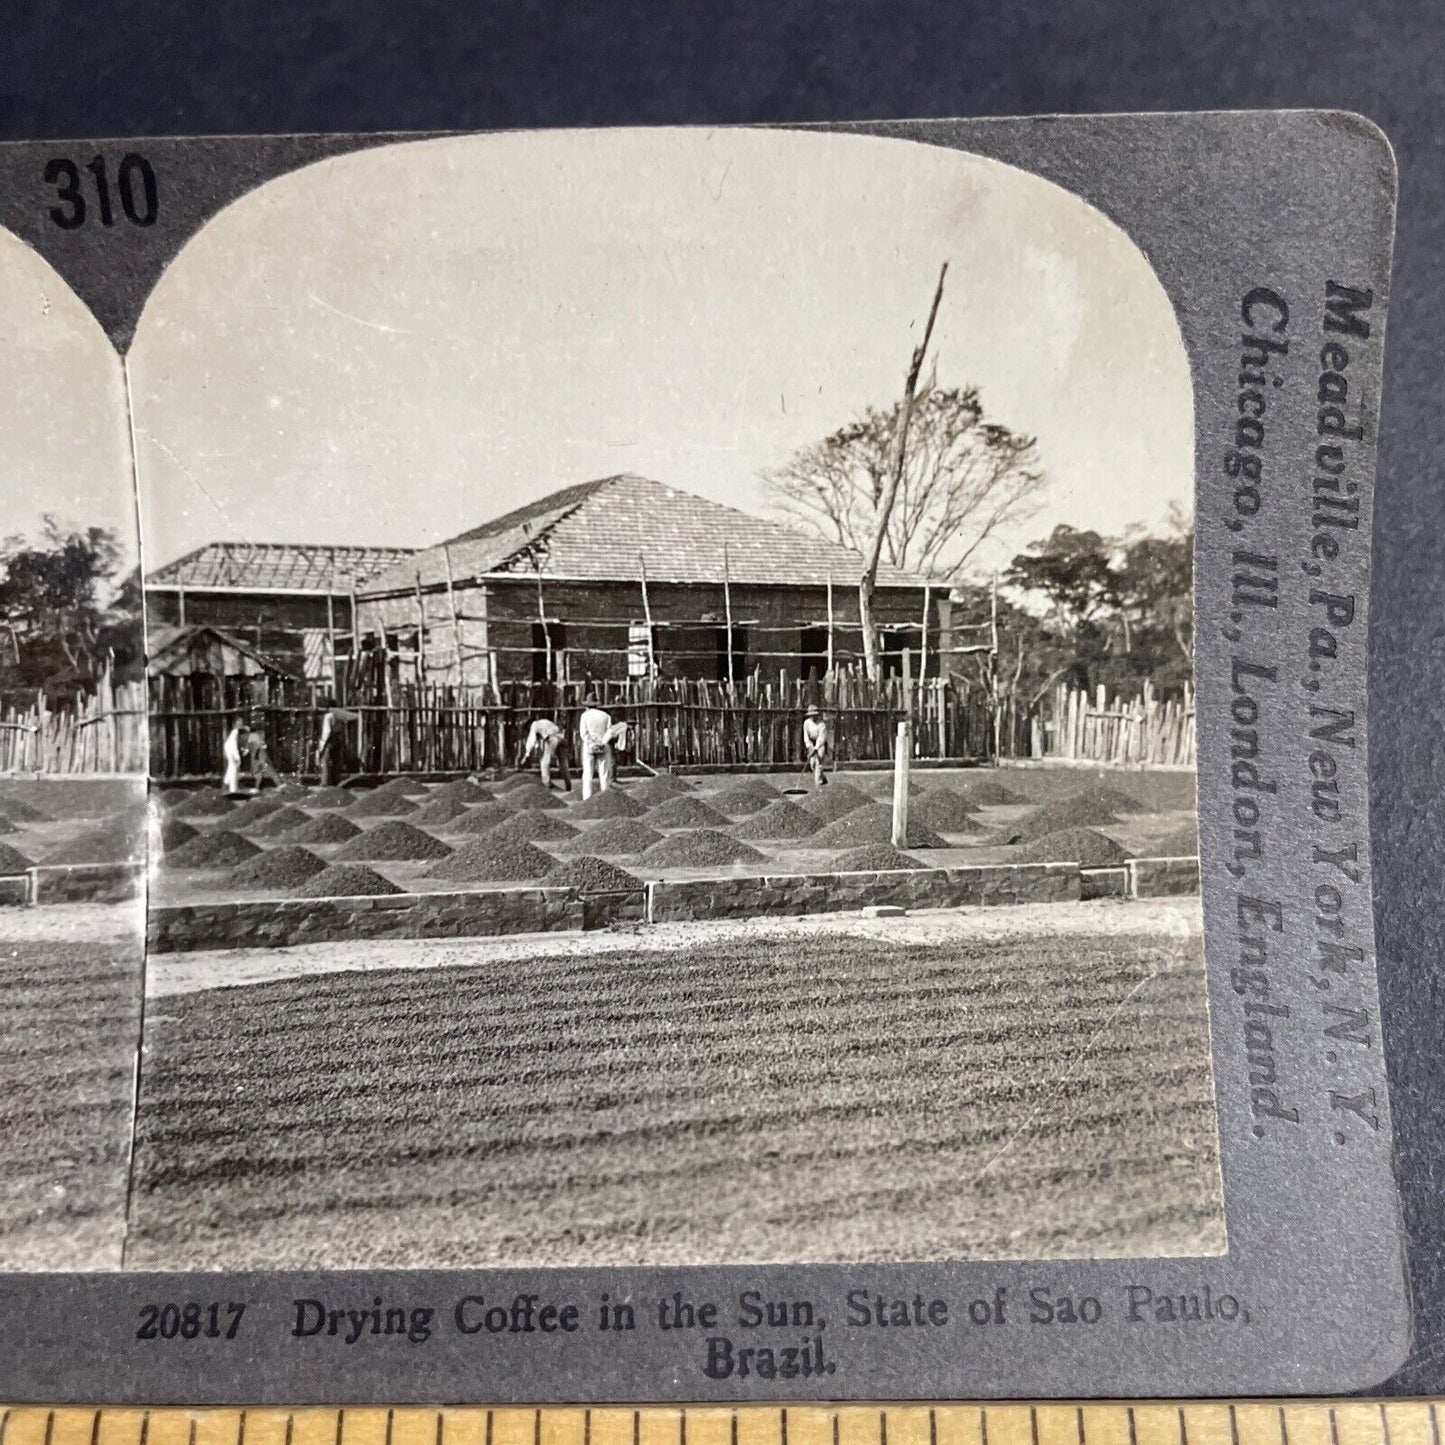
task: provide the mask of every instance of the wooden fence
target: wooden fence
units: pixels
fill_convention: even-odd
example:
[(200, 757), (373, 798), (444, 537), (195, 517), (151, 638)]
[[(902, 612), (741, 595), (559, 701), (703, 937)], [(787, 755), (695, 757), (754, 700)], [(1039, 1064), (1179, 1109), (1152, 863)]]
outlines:
[(113, 686), (108, 676), (101, 679), (93, 695), (80, 694), (61, 702), (48, 701), (41, 692), (8, 690), (0, 695), (0, 774), (48, 774), (52, 775), (145, 774), (147, 763), (146, 691), (143, 683), (135, 682)]
[(1195, 763), (1195, 717), (1193, 691), (1187, 689), (1182, 699), (1160, 700), (1146, 682), (1142, 696), (1127, 700), (1108, 697), (1103, 686), (1094, 694), (1060, 685), (1054, 689), (1046, 707), (1036, 709), (1030, 721), (1030, 757), (1121, 765), (1139, 764), (1191, 766)]
[[(1191, 764), (1194, 757), (1193, 697), (1161, 702), (1148, 688), (1140, 699), (1124, 701), (1058, 686), (1030, 713), (1005, 707), (996, 726), (985, 691), (958, 680), (891, 678), (872, 684), (858, 674), (841, 670), (825, 679), (765, 678), (758, 672), (735, 684), (677, 679), (507, 684), (485, 689), (438, 684), (389, 686), (386, 699), (343, 697), (339, 702), (349, 713), (347, 771), (368, 774), (468, 772), (515, 765), (531, 723), (540, 716), (556, 719), (571, 736), (589, 691), (612, 716), (635, 725), (635, 756), (648, 766), (801, 767), (804, 752), (801, 734), (806, 707), (815, 703), (830, 716), (836, 758), (845, 762), (890, 760), (899, 719), (912, 719), (916, 758), (986, 761), (998, 756), (1048, 758), (1118, 764)], [(284, 774), (313, 774), (324, 707), (316, 689), (288, 678), (231, 679), (155, 677), (150, 680), (151, 773), (160, 779), (218, 775), (223, 739), (233, 717), (243, 712), (263, 730), (272, 762)]]
[[(843, 761), (889, 760), (899, 718), (912, 716), (919, 757), (982, 758), (991, 754), (991, 724), (983, 694), (968, 695), (943, 680), (888, 679), (876, 684), (842, 671), (825, 680), (751, 677), (735, 684), (673, 679), (578, 683), (505, 684), (489, 690), (445, 685), (390, 687), (388, 701), (342, 697), (339, 704), (350, 713), (348, 770), (367, 774), (460, 772), (515, 765), (532, 720), (551, 716), (571, 734), (589, 691), (613, 717), (634, 724), (636, 758), (651, 766), (802, 766), (801, 729), (807, 705), (814, 702), (830, 715), (836, 755)], [(323, 708), (315, 690), (289, 679), (230, 679), (159, 677), (150, 678), (151, 774), (162, 779), (214, 775), (220, 771), (222, 742), (233, 717), (245, 713), (263, 729), (271, 759), (281, 773), (314, 773)]]

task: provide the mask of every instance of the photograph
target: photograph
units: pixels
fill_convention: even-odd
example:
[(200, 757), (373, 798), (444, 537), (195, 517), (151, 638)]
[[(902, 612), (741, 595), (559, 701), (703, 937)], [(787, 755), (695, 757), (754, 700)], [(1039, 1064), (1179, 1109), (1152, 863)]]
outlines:
[(118, 1267), (145, 1271), (1193, 1257), (1226, 1249), (1200, 912), (1193, 678), (1194, 392), (1175, 312), (1144, 252), (1106, 216), (1049, 180), (980, 156), (894, 139), (774, 130), (656, 130), (451, 137), (381, 145), (269, 180), (217, 213), (177, 253), (147, 301), (123, 364), (119, 436), (132, 438), (141, 568), (103, 552), (112, 612), (143, 594), (145, 646), (89, 668), (70, 715), (136, 705), (149, 738), (144, 1017)]
[(0, 423), (6, 440), (0, 475), (0, 980), (7, 1003), (0, 1063), (6, 1082), (0, 1119), (0, 1270), (114, 1269), (122, 1267), (142, 998), (147, 817), (147, 740), (141, 574), (127, 413), (120, 359), (88, 310), (46, 262), (6, 232), (0, 232)]

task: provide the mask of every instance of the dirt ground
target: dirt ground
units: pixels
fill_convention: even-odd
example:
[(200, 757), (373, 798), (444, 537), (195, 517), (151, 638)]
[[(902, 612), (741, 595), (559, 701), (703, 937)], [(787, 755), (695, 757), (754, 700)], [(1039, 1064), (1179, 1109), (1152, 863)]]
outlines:
[[(109, 1269), (120, 1267), (124, 1228), (136, 1058), (144, 969), (141, 903), (0, 908), (0, 990), (6, 1002), (0, 1045), (0, 1270)], [(122, 861), (144, 856), (147, 789), (143, 778), (0, 778), (0, 840), (29, 863)]]
[(124, 1227), (137, 1040), (140, 1027), (143, 954), (142, 911), (138, 903), (0, 909), (0, 990), (5, 997), (6, 1026), (0, 1034), (0, 1168), (0, 1268), (19, 1270), (90, 1270), (119, 1268)]
[(140, 778), (57, 777), (0, 778), (0, 842), (14, 848), (31, 864), (122, 862), (145, 857), (147, 804), (146, 782)]
[[(1224, 1248), (1197, 899), (1045, 908), (965, 910), (895, 921), (840, 919), (648, 930), (637, 939), (466, 941), (349, 946), (353, 966), (340, 972), (341, 946), (191, 956), (151, 985), (127, 1265), (131, 1268), (457, 1266), (1210, 1254)], [(267, 981), (209, 987), (258, 965)]]

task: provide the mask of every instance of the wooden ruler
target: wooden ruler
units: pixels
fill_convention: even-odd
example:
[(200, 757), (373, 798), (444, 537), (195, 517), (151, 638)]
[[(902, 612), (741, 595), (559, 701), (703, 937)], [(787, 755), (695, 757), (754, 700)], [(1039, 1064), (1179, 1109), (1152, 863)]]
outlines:
[(0, 1411), (0, 1445), (1442, 1445), (1440, 1411), (1435, 1400), (1273, 1400), (1240, 1402), (1124, 1403), (794, 1405), (492, 1408), (157, 1408), (15, 1407)]

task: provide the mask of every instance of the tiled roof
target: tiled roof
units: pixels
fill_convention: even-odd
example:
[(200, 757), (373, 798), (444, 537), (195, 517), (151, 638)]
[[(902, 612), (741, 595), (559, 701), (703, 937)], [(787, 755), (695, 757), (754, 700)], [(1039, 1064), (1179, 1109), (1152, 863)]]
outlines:
[(181, 587), (197, 590), (225, 587), (269, 592), (334, 590), (343, 593), (412, 555), (414, 548), (343, 546), (268, 543), (212, 542), (154, 571), (145, 578), (147, 587)]
[[(803, 586), (857, 586), (864, 563), (860, 554), (803, 530), (759, 517), (636, 475), (621, 475), (562, 489), (418, 554), (372, 579), (363, 592), (378, 593), (415, 587), (418, 571), (424, 586), (445, 582), (448, 559), (456, 583), (489, 572), (585, 581), (636, 581), (644, 565), (650, 582), (721, 583), (724, 573), (737, 584)], [(884, 565), (879, 568), (879, 586), (922, 586), (926, 579)]]

